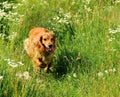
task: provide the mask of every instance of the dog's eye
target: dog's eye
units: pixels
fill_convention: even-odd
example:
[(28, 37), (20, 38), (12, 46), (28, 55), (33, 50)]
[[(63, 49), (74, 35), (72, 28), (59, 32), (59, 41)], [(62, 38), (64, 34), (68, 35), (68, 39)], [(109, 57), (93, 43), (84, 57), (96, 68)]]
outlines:
[(51, 41), (54, 41), (53, 37), (52, 39), (51, 37)]
[(44, 39), (45, 42), (47, 39)]

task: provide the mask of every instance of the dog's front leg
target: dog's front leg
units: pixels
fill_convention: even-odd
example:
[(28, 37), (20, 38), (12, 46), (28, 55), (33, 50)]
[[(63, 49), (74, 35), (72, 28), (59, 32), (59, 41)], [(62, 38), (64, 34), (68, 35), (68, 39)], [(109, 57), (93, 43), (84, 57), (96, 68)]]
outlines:
[(32, 62), (33, 66), (33, 67), (35, 70), (39, 70), (42, 64), (42, 62), (40, 62), (38, 58), (33, 58)]
[(42, 61), (42, 58), (34, 58), (32, 62), (33, 63), (33, 67), (35, 70), (39, 70), (41, 68), (46, 68), (46, 71), (49, 67)]
[(48, 72), (50, 70), (51, 64), (51, 63), (47, 65), (46, 66), (44, 69), (45, 72)]

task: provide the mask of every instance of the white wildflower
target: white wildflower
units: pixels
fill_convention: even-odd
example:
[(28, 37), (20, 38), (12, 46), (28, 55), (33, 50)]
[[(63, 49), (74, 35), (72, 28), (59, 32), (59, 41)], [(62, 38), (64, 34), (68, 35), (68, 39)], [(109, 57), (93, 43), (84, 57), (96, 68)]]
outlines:
[(85, 4), (84, 6), (85, 10), (88, 12), (90, 12), (92, 9), (91, 8), (86, 6)]
[(60, 12), (61, 14), (65, 12), (64, 11), (61, 7), (59, 10), (59, 14)]
[(119, 32), (120, 32), (120, 26), (118, 25), (119, 26), (115, 29), (110, 29), (112, 28), (108, 29), (110, 34), (115, 34)]
[[(17, 3), (19, 4), (10, 3), (7, 1), (0, 4), (4, 5), (3, 6), (3, 11), (1, 8), (0, 11), (0, 21), (3, 17), (4, 18), (9, 21), (11, 22), (15, 22), (15, 24), (18, 23), (20, 23), (22, 18), (22, 15), (18, 14), (20, 13), (14, 12), (10, 12), (12, 11), (5, 12), (5, 10), (10, 8), (15, 9), (22, 5), (23, 4)], [(18, 22), (18, 20), (19, 20), (19, 21)]]
[(6, 59), (5, 57), (4, 62), (5, 60), (8, 64), (9, 65), (14, 68), (20, 66), (20, 65), (23, 66), (24, 65), (21, 61), (17, 62), (14, 61), (16, 60)]
[[(19, 7), (24, 5), (20, 3), (19, 3), (16, 5)], [(27, 0), (25, 0), (25, 1), (26, 1)]]
[(0, 18), (5, 16), (6, 14), (7, 13), (3, 11), (5, 10), (0, 9)]
[(66, 23), (68, 21), (66, 20), (61, 18), (58, 22), (59, 23)]
[(4, 79), (3, 78), (3, 76), (0, 76), (0, 80)]
[(107, 74), (111, 72), (116, 72), (116, 68), (112, 68), (112, 69), (105, 70), (104, 72)]
[(7, 36), (3, 33), (0, 33), (0, 38), (3, 39)]
[(92, 10), (89, 6), (86, 10), (89, 12)]
[(29, 76), (29, 72), (27, 71), (26, 70), (23, 74), (23, 76), (26, 76), (24, 77)]
[(89, 4), (90, 2), (90, 0), (83, 0), (83, 3)]
[(71, 78), (70, 74), (69, 76), (68, 74), (68, 78)]
[(24, 78), (27, 80), (31, 79), (31, 76), (30, 76), (28, 71), (25, 71), (23, 74)]
[(10, 62), (15, 62), (15, 60), (10, 60)]
[(120, 0), (115, 0), (115, 3), (120, 3)]
[(22, 73), (20, 72), (19, 71), (16, 75), (19, 79), (21, 78), (25, 78), (23, 79), (27, 80), (31, 79), (31, 76), (30, 76), (28, 71), (26, 71)]
[(53, 19), (53, 20), (59, 24), (63, 24), (61, 23), (65, 24), (68, 24), (69, 23), (72, 16), (70, 12), (66, 13), (64, 13), (64, 11), (61, 7), (59, 10), (59, 15), (58, 16), (54, 16)]
[(110, 69), (109, 68), (109, 72), (116, 72), (116, 69), (114, 68)]
[(16, 64), (11, 62), (7, 63), (12, 67), (14, 68), (18, 67), (18, 64)]
[(21, 76), (23, 76), (21, 72), (18, 72), (16, 75), (19, 79), (23, 77)]
[(57, 20), (55, 21), (59, 20), (59, 17), (57, 16), (52, 18), (54, 19), (52, 20)]
[(71, 17), (71, 13), (69, 12), (70, 13), (67, 13), (63, 16), (67, 19), (70, 19)]
[(118, 86), (120, 87), (120, 83)]
[(87, 4), (91, 3), (90, 2), (90, 0), (86, 0)]
[(18, 8), (18, 6), (14, 6), (11, 8), (16, 9)]
[(14, 16), (19, 14), (16, 12), (12, 12), (11, 15), (15, 15)]
[(23, 66), (24, 64), (21, 62), (16, 62), (19, 64)]
[(117, 30), (116, 28), (117, 32), (120, 32), (120, 27), (118, 26)]
[(22, 2), (26, 2), (26, 0), (22, 0)]
[(43, 81), (39, 78), (37, 78), (36, 81), (36, 83), (41, 83)]
[(10, 59), (6, 59), (5, 57), (4, 61), (10, 61)]
[(43, 4), (48, 5), (50, 4), (48, 2), (44, 0), (43, 3)]
[(12, 40), (17, 36), (17, 32), (13, 32), (12, 34), (7, 37), (11, 40)]
[(108, 74), (108, 70), (103, 71), (107, 74)]
[(116, 39), (114, 38), (109, 38), (108, 41), (110, 42)]
[(116, 68), (113, 68), (113, 72), (116, 72)]
[(73, 5), (77, 2), (74, 1), (72, 1), (71, 4)]
[(3, 7), (3, 8), (8, 9), (10, 9), (13, 5), (13, 3), (8, 3), (8, 1), (6, 1), (2, 3)]
[(98, 74), (98, 77), (103, 77), (104, 74), (102, 72), (98, 72), (97, 76)]
[(117, 33), (117, 30), (115, 30), (109, 29), (109, 33), (113, 34)]
[(76, 78), (77, 76), (77, 74), (75, 73), (73, 73), (73, 77)]

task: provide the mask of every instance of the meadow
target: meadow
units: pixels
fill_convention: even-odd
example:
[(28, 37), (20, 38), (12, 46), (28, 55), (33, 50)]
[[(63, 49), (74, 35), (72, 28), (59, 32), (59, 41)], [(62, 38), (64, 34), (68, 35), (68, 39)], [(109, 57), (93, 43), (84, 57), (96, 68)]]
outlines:
[[(58, 0), (10, 0), (6, 1), (2, 0), (0, 2), (0, 97), (120, 97), (120, 0)], [(51, 72), (46, 73), (42, 70), (38, 73), (34, 73), (31, 61), (24, 50), (23, 43), (24, 39), (28, 37), (29, 30), (35, 27), (42, 27), (47, 28), (55, 33), (57, 39), (56, 50), (53, 64)]]

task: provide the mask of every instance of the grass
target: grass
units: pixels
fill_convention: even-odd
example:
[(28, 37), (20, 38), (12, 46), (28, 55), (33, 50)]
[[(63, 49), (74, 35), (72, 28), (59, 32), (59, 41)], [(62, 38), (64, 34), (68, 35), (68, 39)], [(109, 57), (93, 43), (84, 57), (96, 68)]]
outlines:
[[(119, 97), (120, 95), (120, 41), (120, 3), (114, 2), (114, 0), (90, 0), (90, 2), (86, 1), (72, 0), (59, 0), (59, 2), (55, 0), (24, 0), (26, 1), (17, 0), (16, 2), (12, 1), (8, 3), (14, 4), (11, 6), (17, 6), (17, 8), (9, 9), (4, 11), (9, 15), (9, 11), (13, 12), (13, 13), (17, 12), (17, 15), (13, 14), (11, 17), (16, 20), (13, 21), (1, 15), (4, 19), (2, 22), (4, 26), (10, 28), (1, 28), (0, 37), (0, 97)], [(53, 66), (53, 72), (49, 73), (44, 73), (41, 69), (41, 73), (34, 73), (31, 62), (26, 53), (23, 49), (23, 43), (24, 39), (28, 37), (29, 30), (33, 28), (38, 26), (47, 28), (53, 31), (57, 38), (57, 46), (54, 59)], [(17, 18), (22, 21), (18, 22), (17, 23)], [(13, 32), (17, 33), (14, 36)], [(4, 33), (6, 35), (3, 38)], [(13, 35), (13, 38), (9, 37)]]

